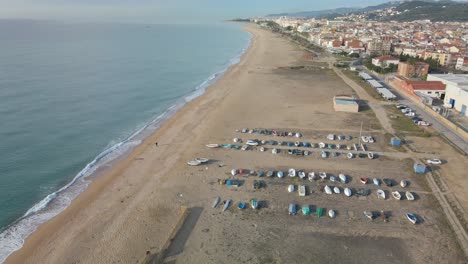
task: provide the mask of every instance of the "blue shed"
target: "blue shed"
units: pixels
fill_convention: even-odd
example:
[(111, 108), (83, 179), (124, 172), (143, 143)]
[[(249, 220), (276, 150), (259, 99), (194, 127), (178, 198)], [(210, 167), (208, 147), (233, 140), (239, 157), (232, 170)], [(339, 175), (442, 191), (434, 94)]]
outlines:
[(416, 163), (415, 162), (413, 169), (414, 167), (414, 172), (420, 174), (424, 174), (426, 171), (426, 166), (424, 164)]
[(393, 146), (400, 146), (401, 144), (401, 140), (399, 138), (393, 137), (392, 137), (390, 141), (390, 144)]

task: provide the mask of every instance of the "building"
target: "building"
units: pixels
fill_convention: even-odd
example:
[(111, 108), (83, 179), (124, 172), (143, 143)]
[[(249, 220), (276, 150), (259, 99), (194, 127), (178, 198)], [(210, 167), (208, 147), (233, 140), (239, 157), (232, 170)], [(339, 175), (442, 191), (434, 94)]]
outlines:
[(429, 68), (429, 64), (422, 62), (413, 62), (415, 63), (409, 62), (399, 62), (398, 67), (397, 74), (408, 78), (420, 78), (426, 76), (427, 76)]
[(446, 52), (434, 52), (426, 51), (424, 54), (424, 60), (426, 60), (430, 58), (437, 60), (441, 66), (449, 66), (451, 62), (451, 58), (452, 56), (450, 53)]
[(460, 56), (462, 57), (457, 58), (456, 65), (455, 64), (455, 69), (459, 70), (468, 71), (468, 57)]
[(359, 105), (356, 98), (352, 96), (348, 95), (336, 95), (333, 99), (334, 110), (336, 111), (351, 112), (359, 112)]
[(399, 63), (399, 59), (391, 56), (385, 55), (386, 56), (381, 56), (373, 58), (372, 60), (372, 64), (379, 67), (384, 68), (390, 67), (390, 65), (398, 65)]
[(434, 80), (443, 82), (446, 86), (446, 93), (444, 103), (449, 106), (460, 112), (463, 116), (468, 116), (468, 110), (467, 112), (468, 102), (468, 74), (428, 74), (428, 80)]
[(389, 54), (391, 49), (391, 42), (390, 40), (385, 38), (380, 38), (382, 39), (374, 39), (368, 42), (367, 45), (366, 53), (370, 55), (381, 54), (386, 55), (384, 54)]
[(411, 80), (402, 76), (396, 75), (390, 83), (395, 86), (409, 94), (418, 96), (419, 95), (426, 96), (443, 99), (444, 98), (446, 85), (441, 81), (437, 80), (425, 81), (417, 81)]

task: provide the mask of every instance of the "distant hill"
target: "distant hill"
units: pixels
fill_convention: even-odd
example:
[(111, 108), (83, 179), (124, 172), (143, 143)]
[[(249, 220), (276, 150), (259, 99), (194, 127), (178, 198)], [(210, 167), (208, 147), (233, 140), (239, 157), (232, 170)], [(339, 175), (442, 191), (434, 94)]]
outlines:
[(354, 12), (359, 10), (359, 8), (337, 8), (335, 9), (320, 10), (314, 11), (307, 11), (291, 13), (288, 13), (270, 14), (266, 16), (271, 17), (277, 17), (281, 16), (296, 17), (303, 17), (307, 18), (316, 17), (320, 17), (333, 14), (344, 14)]
[(443, 1), (434, 2), (420, 1), (403, 2), (395, 8), (398, 11), (403, 12), (402, 14), (392, 17), (391, 20), (404, 21), (410, 21), (417, 20), (428, 19), (432, 21), (468, 21), (468, 3), (465, 2)]

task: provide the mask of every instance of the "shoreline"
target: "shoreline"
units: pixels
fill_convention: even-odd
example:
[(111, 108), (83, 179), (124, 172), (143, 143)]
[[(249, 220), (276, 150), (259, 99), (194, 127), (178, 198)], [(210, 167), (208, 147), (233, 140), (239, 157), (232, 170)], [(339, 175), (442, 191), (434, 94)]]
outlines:
[[(22, 245), (17, 249), (12, 251), (1, 263), (17, 263), (18, 259), (25, 259), (25, 256), (32, 255), (32, 251), (43, 238), (51, 226), (64, 224), (67, 218), (73, 218), (76, 214), (80, 206), (84, 201), (89, 202), (95, 200), (101, 191), (119, 175), (114, 175), (116, 171), (121, 171), (132, 162), (138, 160), (136, 157), (148, 147), (152, 146), (154, 139), (159, 137), (166, 130), (170, 128), (171, 124), (175, 123), (182, 112), (188, 111), (188, 108), (193, 108), (192, 104), (197, 104), (197, 101), (202, 100), (214, 85), (227, 74), (240, 64), (251, 48), (254, 37), (251, 31), (246, 30), (245, 25), (239, 28), (250, 34), (248, 42), (243, 46), (238, 54), (228, 60), (226, 67), (212, 74), (192, 91), (182, 96), (178, 99), (167, 109), (162, 113), (142, 127), (137, 129), (127, 138), (102, 152), (89, 163), (68, 183), (55, 192), (50, 194), (42, 200), (32, 206), (23, 216), (4, 228), (4, 231), (9, 231), (10, 227), (15, 225), (22, 220), (47, 207), (53, 200), (55, 195), (65, 191), (72, 186), (78, 181), (88, 182), (84, 188), (71, 201), (68, 205), (55, 215), (41, 223), (24, 239)], [(118, 155), (107, 160), (102, 163), (98, 163), (103, 159), (106, 159), (117, 150), (121, 151)], [(46, 201), (46, 206), (38, 210), (34, 209)], [(91, 169), (90, 173), (86, 175), (86, 171)], [(125, 144), (131, 144), (129, 147)]]

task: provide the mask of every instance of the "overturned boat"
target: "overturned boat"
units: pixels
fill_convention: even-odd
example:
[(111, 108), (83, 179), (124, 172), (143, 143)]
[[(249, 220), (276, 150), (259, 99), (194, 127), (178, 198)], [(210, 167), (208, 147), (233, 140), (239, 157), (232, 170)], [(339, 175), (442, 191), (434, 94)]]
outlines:
[(328, 212), (329, 217), (331, 218), (335, 218), (336, 214), (334, 210), (330, 209)]
[(328, 194), (332, 194), (333, 193), (331, 188), (330, 188), (327, 184), (324, 188), (325, 193)]
[(347, 178), (345, 174), (341, 173), (339, 174), (339, 178), (341, 182), (341, 183), (346, 184), (347, 182)]
[(350, 188), (346, 187), (344, 190), (344, 192), (345, 196), (350, 197), (352, 194), (352, 192)]
[(341, 193), (341, 189), (339, 187), (335, 186), (333, 189), (334, 193), (336, 194), (340, 194)]

